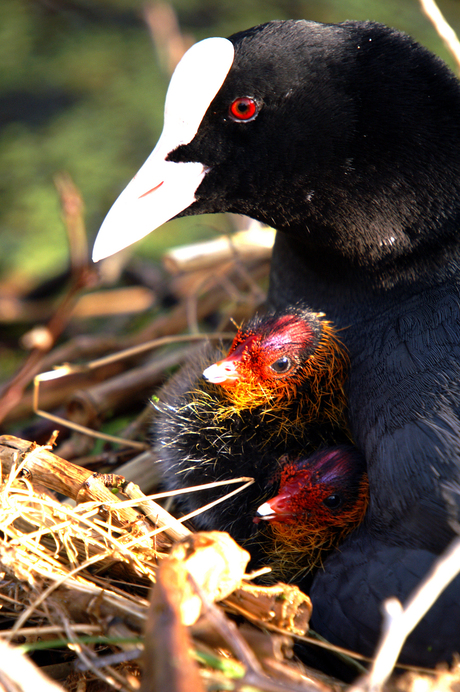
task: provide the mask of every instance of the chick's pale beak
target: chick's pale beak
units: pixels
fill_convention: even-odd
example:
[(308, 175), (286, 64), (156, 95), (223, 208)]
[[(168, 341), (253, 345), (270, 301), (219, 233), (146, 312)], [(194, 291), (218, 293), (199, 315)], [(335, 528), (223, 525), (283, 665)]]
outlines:
[(275, 515), (271, 507), (269, 502), (266, 502), (259, 506), (256, 512), (256, 517), (253, 518), (254, 523), (258, 523), (262, 520), (270, 520), (275, 517)]
[(240, 377), (235, 361), (225, 359), (206, 368), (203, 372), (203, 377), (210, 382), (217, 384), (220, 384), (236, 382)]
[(253, 521), (258, 524), (260, 520), (276, 521), (283, 521), (283, 519), (293, 516), (293, 513), (291, 508), (292, 496), (290, 493), (280, 493), (280, 494), (259, 506), (256, 512), (256, 516)]

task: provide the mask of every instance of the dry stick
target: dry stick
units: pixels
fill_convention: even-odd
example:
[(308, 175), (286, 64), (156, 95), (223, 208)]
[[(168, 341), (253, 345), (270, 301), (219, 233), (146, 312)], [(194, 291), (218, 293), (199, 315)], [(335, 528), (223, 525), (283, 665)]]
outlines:
[[(117, 474), (124, 477), (126, 480), (138, 485), (144, 494), (149, 494), (159, 485), (162, 475), (158, 462), (157, 456), (153, 454), (152, 450), (148, 450), (136, 455), (124, 463), (122, 459), (116, 467)], [(97, 455), (92, 457), (87, 457), (86, 461), (80, 458), (77, 462), (84, 466), (88, 466), (88, 462), (92, 460), (97, 461)], [(106, 460), (101, 457), (101, 461), (106, 463)], [(124, 488), (124, 493), (129, 495)], [(151, 417), (151, 410), (149, 412)]]
[[(223, 502), (241, 492), (254, 483), (254, 479), (249, 477), (237, 478), (189, 487), (174, 491), (168, 491), (148, 497), (142, 492), (138, 486), (130, 482), (122, 491), (131, 498), (140, 509), (160, 527), (149, 533), (150, 538), (163, 531), (175, 542), (193, 533), (188, 529), (181, 523)], [(237, 483), (245, 484), (212, 502), (178, 519), (173, 518), (170, 514), (153, 500), (187, 493), (227, 485), (231, 485)], [(139, 539), (135, 538), (131, 541), (134, 543)]]
[(58, 364), (80, 360), (85, 361), (93, 360), (97, 357), (101, 357), (109, 352), (113, 352), (120, 348), (120, 345), (124, 343), (124, 339), (117, 335), (112, 336), (104, 334), (100, 335), (88, 335), (86, 334), (75, 337), (64, 344), (58, 346), (45, 356), (43, 362), (44, 370), (50, 370)]
[[(192, 334), (189, 338), (186, 334), (179, 337), (170, 336), (185, 331), (189, 325), (188, 301), (184, 300), (167, 315), (160, 315), (146, 328), (140, 333), (132, 337), (119, 339), (119, 344), (122, 348), (134, 344), (138, 345), (123, 351), (120, 357), (136, 357), (154, 346), (168, 343), (185, 341), (203, 338), (207, 335)], [(83, 343), (81, 348), (73, 340), (71, 347), (65, 346), (57, 348), (44, 359), (45, 370), (58, 363), (67, 362), (80, 358), (84, 358), (86, 353), (92, 349), (87, 343), (94, 344), (95, 350), (102, 350), (106, 339), (101, 339), (102, 344), (97, 340), (88, 337), (79, 341)], [(220, 285), (213, 285), (212, 289), (199, 299), (196, 309), (195, 321), (200, 321), (207, 315), (216, 310), (229, 293)], [(26, 394), (16, 408), (14, 419), (30, 414), (32, 407), (32, 398)], [(99, 358), (91, 364), (91, 368), (109, 367), (117, 362), (119, 356), (114, 354), (105, 358)], [(41, 395), (49, 400), (49, 405), (42, 408), (55, 408), (71, 392), (65, 392), (60, 400), (54, 394), (46, 392)], [(253, 273), (256, 280), (267, 274), (268, 263), (257, 266)], [(213, 333), (206, 337), (210, 339), (225, 338), (233, 338), (234, 334), (220, 334)], [(242, 278), (236, 271), (235, 281), (238, 286), (244, 282)], [(107, 350), (113, 349), (109, 342)], [(152, 339), (156, 343), (149, 343)]]
[(39, 347), (33, 349), (19, 371), (6, 386), (1, 393), (0, 404), (0, 422), (12, 410), (21, 399), (24, 390), (40, 369), (43, 354), (51, 349), (56, 339), (61, 333), (69, 321), (78, 293), (93, 280), (94, 273), (90, 272), (87, 265), (87, 249), (86, 253), (86, 259), (83, 259), (85, 243), (84, 230), (82, 218), (82, 202), (79, 192), (69, 179), (60, 178), (58, 184), (71, 253), (76, 251), (76, 257), (71, 257), (73, 281), (66, 295), (45, 327), (46, 337)]
[(460, 42), (455, 32), (448, 23), (442, 14), (434, 0), (420, 0), (423, 11), (432, 23), (440, 37), (441, 37), (456, 61), (460, 72)]
[[(226, 339), (233, 338), (234, 334), (230, 332), (220, 332), (222, 333), (186, 335), (159, 338), (92, 361), (85, 365), (64, 365), (54, 370), (36, 375), (34, 379), (33, 408), (34, 413), (44, 418), (89, 436), (142, 450), (149, 449), (147, 444), (121, 438), (97, 431), (69, 420), (42, 410), (39, 406), (39, 386), (41, 382), (55, 380), (72, 374), (86, 372), (115, 363), (122, 359), (139, 355), (156, 347), (173, 343)], [(157, 382), (159, 376), (164, 370), (177, 363), (178, 353), (171, 353), (165, 355), (159, 363), (151, 363), (108, 380), (84, 392), (80, 392), (78, 402), (80, 406), (89, 406), (93, 403), (101, 402), (109, 391), (119, 399), (126, 399), (128, 381), (130, 389), (138, 390), (141, 382), (148, 382), (153, 376)], [(104, 406), (112, 409), (116, 403), (111, 399)], [(184, 359), (186, 353), (179, 354), (179, 361)], [(97, 405), (98, 411), (101, 406)]]
[[(209, 503), (200, 508), (189, 513), (181, 518), (181, 521), (186, 521), (223, 502), (244, 490), (255, 482), (254, 478), (250, 477), (240, 477), (240, 478), (227, 481), (220, 481), (215, 484), (209, 484), (216, 488), (216, 485), (231, 484), (237, 482), (244, 482), (244, 485)], [(197, 489), (201, 489), (205, 486), (196, 486)]]
[(85, 367), (89, 369), (94, 369), (117, 361), (123, 358), (131, 357), (160, 346), (192, 341), (216, 340), (225, 339), (234, 339), (235, 332), (215, 332), (213, 333), (187, 334), (183, 335), (161, 336), (144, 343), (128, 348), (120, 352), (109, 355), (98, 359), (91, 362)]
[[(127, 352), (127, 356), (139, 354), (151, 348), (146, 342), (153, 339), (164, 338), (166, 343), (171, 338), (171, 334), (177, 334), (184, 331), (189, 326), (188, 313), (189, 302), (183, 301), (167, 315), (162, 315), (157, 318), (141, 332), (134, 336), (127, 338), (118, 339), (118, 343), (125, 344), (139, 344), (139, 351), (134, 350)], [(219, 285), (215, 285), (205, 296), (201, 297), (196, 307), (197, 313), (195, 317), (198, 322), (219, 307), (227, 296), (227, 292)], [(45, 357), (45, 370), (52, 364), (73, 360), (72, 353), (73, 348), (69, 351), (68, 347), (60, 347)], [(31, 396), (24, 395), (14, 408), (15, 413), (9, 416), (10, 421), (30, 414), (32, 406)], [(260, 279), (268, 274), (268, 262), (259, 264), (251, 270), (254, 280)], [(107, 361), (103, 358), (94, 362), (93, 367), (99, 367), (104, 363), (116, 362), (117, 356), (113, 355), (108, 357)], [(236, 285), (243, 284), (242, 277), (235, 276)], [(52, 407), (60, 404), (54, 397)], [(33, 374), (37, 373), (41, 367), (37, 366)], [(214, 334), (208, 338), (218, 338), (218, 335)], [(192, 337), (201, 338), (199, 334)], [(19, 410), (17, 416), (16, 410), (19, 406)], [(228, 335), (221, 335), (224, 339)], [(188, 337), (184, 336), (184, 342)], [(100, 349), (100, 344), (96, 347)], [(84, 352), (79, 355), (84, 356)]]
[[(31, 617), (38, 606), (45, 602), (49, 595), (68, 580), (95, 563), (99, 562), (105, 557), (102, 555), (95, 555), (90, 558), (70, 571), (58, 577), (49, 573), (48, 578), (54, 578), (54, 582), (38, 595), (35, 601), (26, 608), (17, 619), (14, 626), (8, 631), (9, 639), (16, 635), (16, 630), (20, 629), (23, 624)], [(111, 551), (107, 551), (107, 555), (109, 555)]]
[[(0, 399), (0, 420), (4, 419), (10, 412), (22, 403), (21, 416), (30, 413), (30, 398), (23, 396), (23, 390), (33, 377), (42, 369), (41, 360), (48, 352), (56, 335), (60, 333), (69, 320), (71, 311), (69, 305), (73, 306), (77, 298), (72, 287), (69, 294), (64, 300), (64, 304), (58, 308), (55, 315), (44, 330), (47, 335), (48, 346), (33, 351), (24, 365), (14, 379), (5, 387), (3, 399)], [(160, 316), (150, 325), (137, 335), (123, 340), (126, 343), (141, 343), (152, 338), (180, 332), (187, 328), (189, 303), (184, 301), (167, 315)], [(222, 287), (216, 285), (205, 296), (201, 297), (197, 306), (196, 320), (200, 320), (213, 311), (225, 300), (227, 293)], [(268, 274), (268, 262), (258, 262), (251, 270), (252, 278), (257, 280)], [(237, 271), (234, 280), (237, 285), (245, 283)], [(55, 363), (69, 358), (60, 358), (57, 351)], [(82, 272), (85, 284), (87, 276), (92, 277), (89, 273)], [(46, 363), (49, 368), (50, 356), (46, 356)], [(19, 415), (12, 415), (8, 417), (17, 419)], [(74, 291), (79, 291), (82, 286), (77, 286)], [(78, 206), (74, 204), (69, 207), (73, 208)], [(60, 347), (59, 352), (64, 348)]]
[(242, 681), (243, 685), (272, 692), (318, 692), (318, 688), (324, 692), (324, 685), (316, 685), (310, 682), (302, 683), (302, 686), (285, 684), (268, 677), (263, 670), (254, 653), (240, 633), (234, 622), (230, 621), (221, 610), (210, 601), (205, 592), (196, 582), (190, 574), (189, 578), (202, 602), (202, 614), (206, 616), (246, 668), (246, 673)]
[[(265, 229), (258, 222), (254, 222), (248, 229), (200, 243), (179, 246), (169, 249), (163, 256), (163, 263), (170, 274), (174, 274), (213, 268), (231, 260), (243, 262), (270, 258), (274, 241), (275, 233), (274, 229)], [(252, 282), (248, 281), (248, 286)]]
[[(47, 298), (34, 300), (28, 299), (20, 295), (0, 295), (0, 325), (25, 324), (34, 324), (46, 322), (52, 313), (54, 308), (54, 302), (52, 298)], [(30, 339), (28, 335), (31, 334), (36, 338), (36, 333), (33, 329), (21, 338), (21, 344), (26, 348), (31, 348), (30, 343), (35, 344), (35, 339)], [(46, 332), (42, 332), (43, 337), (46, 339)], [(0, 294), (2, 290), (2, 285), (0, 282)]]
[[(64, 406), (70, 395), (77, 389), (83, 389), (94, 384), (95, 376), (93, 372), (75, 372), (74, 374), (63, 379), (49, 382), (45, 388), (41, 387), (40, 396), (40, 408), (46, 411), (59, 411), (64, 415)], [(16, 423), (20, 425), (26, 419), (33, 415), (34, 393), (32, 389), (29, 393), (28, 389), (14, 408), (5, 417), (3, 422), (10, 424)], [(101, 381), (127, 369), (120, 363), (101, 368), (97, 373), (97, 379)], [(74, 360), (79, 360), (78, 356), (70, 361), (62, 359), (49, 363), (41, 362), (39, 372), (48, 372), (52, 368)], [(106, 349), (105, 353), (114, 351), (115, 346)], [(40, 425), (47, 425), (43, 420)]]
[(21, 582), (24, 578), (24, 572), (20, 570), (26, 557), (27, 563), (27, 574), (34, 573), (39, 577), (39, 583), (53, 582), (16, 621), (14, 627), (5, 634), (9, 638), (14, 637), (22, 625), (49, 595), (54, 591), (53, 598), (61, 603), (70, 614), (74, 613), (75, 617), (81, 620), (81, 613), (87, 614), (97, 607), (98, 622), (104, 622), (106, 617), (111, 617), (118, 615), (129, 620), (138, 629), (143, 619), (145, 606), (141, 605), (141, 601), (138, 597), (135, 602), (127, 594), (121, 595), (107, 589), (106, 581), (102, 589), (89, 583), (86, 578), (83, 582), (72, 576), (104, 559), (111, 556), (113, 551), (110, 547), (102, 552), (90, 558), (69, 572), (63, 574), (60, 568), (57, 573), (49, 557), (39, 550), (37, 545), (32, 546), (35, 559), (30, 563), (30, 547), (23, 542), (19, 543), (15, 539), (9, 545), (17, 544), (17, 552), (13, 554), (6, 545), (2, 549), (1, 560), (4, 564), (9, 574), (16, 575), (17, 568), (19, 573), (17, 577)]
[[(350, 665), (354, 662), (359, 672), (366, 673), (366, 668), (357, 661), (362, 661), (372, 663), (374, 659), (345, 648), (333, 644), (324, 639), (319, 639), (307, 635), (303, 636), (291, 631), (277, 626), (270, 622), (263, 620), (258, 616), (244, 608), (231, 597), (225, 599), (224, 605), (229, 606), (232, 611), (235, 611), (257, 626), (262, 627), (272, 632), (283, 635), (287, 634), (297, 640), (313, 646), (343, 655), (345, 661)], [(422, 674), (433, 675), (433, 669), (423, 667), (397, 663), (398, 669), (410, 671)]]
[(51, 347), (57, 337), (63, 330), (70, 318), (71, 309), (75, 302), (76, 296), (86, 282), (83, 277), (81, 283), (75, 283), (70, 289), (62, 302), (49, 322), (46, 328), (49, 335), (49, 347), (45, 349), (41, 348), (35, 348), (29, 355), (19, 371), (7, 385), (1, 393), (0, 404), (0, 421), (2, 421), (6, 416), (20, 401), (25, 388), (41, 368), (41, 363), (44, 351), (48, 351)]
[(460, 572), (460, 539), (457, 538), (434, 565), (428, 574), (410, 598), (404, 608), (396, 598), (387, 599), (384, 603), (384, 617), (383, 634), (373, 666), (368, 676), (353, 688), (352, 692), (378, 692), (382, 687), (391, 674), (404, 643), (406, 639), (448, 585)]
[(126, 690), (133, 691), (133, 687), (126, 685), (126, 681), (119, 672), (107, 666), (104, 667), (107, 672), (99, 670), (99, 668), (92, 665), (92, 659), (97, 658), (97, 655), (90, 651), (88, 646), (83, 645), (75, 634), (71, 625), (67, 618), (60, 612), (61, 618), (64, 624), (65, 630), (67, 637), (78, 657), (91, 671), (93, 675), (112, 687), (119, 690)]
[[(114, 494), (100, 482), (91, 482), (94, 473), (65, 460), (54, 454), (44, 447), (36, 446), (29, 442), (9, 435), (2, 435), (0, 439), (0, 461), (3, 471), (9, 472), (20, 461), (24, 461), (24, 465), (30, 480), (69, 497), (76, 499), (85, 489), (86, 498), (108, 506), (114, 511), (122, 523), (127, 525), (136, 524), (140, 527), (139, 518), (139, 513), (131, 508), (117, 507), (120, 502)], [(151, 527), (145, 525), (146, 534)]]
[(77, 320), (81, 320), (90, 318), (113, 315), (143, 313), (147, 310), (152, 308), (156, 300), (156, 296), (152, 290), (143, 286), (127, 286), (123, 288), (113, 288), (106, 290), (101, 290), (80, 296), (71, 316)]
[[(133, 564), (129, 574), (135, 579), (137, 575), (143, 574), (153, 581), (153, 565), (147, 565), (140, 557), (125, 549), (122, 543), (115, 538), (111, 526), (102, 526), (88, 520), (90, 513), (86, 512), (84, 516), (79, 517), (77, 513), (69, 509), (67, 513), (69, 519), (53, 526), (49, 524), (49, 532), (63, 535), (63, 530), (71, 531), (75, 521), (78, 522), (78, 535), (73, 535), (69, 542), (64, 536), (65, 544), (67, 548), (67, 556), (72, 565), (76, 564), (78, 559), (86, 559), (90, 555), (94, 554), (96, 560), (101, 559), (99, 566), (103, 569), (111, 568), (111, 576), (115, 574), (114, 570), (119, 571), (120, 561), (127, 559)], [(49, 536), (45, 527), (25, 534), (20, 531), (16, 521), (12, 532), (10, 526), (5, 527), (5, 536), (10, 539), (8, 546), (0, 546), (1, 554), (1, 560), (5, 568), (21, 582), (24, 578), (24, 570), (20, 567), (26, 565), (27, 575), (32, 570), (39, 575), (41, 580), (55, 579), (57, 575), (62, 574), (64, 567), (50, 552), (57, 547), (56, 542), (48, 549), (38, 541)], [(87, 539), (88, 530), (94, 534), (95, 529), (99, 535), (99, 540), (92, 534), (89, 547)], [(93, 577), (87, 573), (85, 579), (93, 582)], [(80, 528), (87, 533), (86, 537), (81, 533)], [(27, 517), (27, 505), (25, 504), (25, 516)], [(69, 547), (72, 547), (72, 555), (69, 555)], [(107, 587), (107, 581), (105, 581), (102, 587)], [(83, 544), (78, 547), (77, 542)], [(19, 499), (17, 493), (15, 499)], [(48, 606), (44, 605), (44, 611)]]
[(164, 378), (164, 373), (170, 368), (184, 362), (193, 351), (191, 346), (168, 352), (139, 367), (129, 369), (113, 377), (96, 384), (84, 390), (76, 390), (67, 402), (67, 422), (61, 418), (59, 422), (70, 427), (74, 424), (80, 427), (79, 432), (85, 433), (85, 428), (90, 431), (89, 436), (96, 437), (143, 450), (149, 449), (150, 445), (146, 442), (138, 442), (100, 433), (92, 428), (97, 427), (98, 422), (106, 419), (109, 413), (113, 414), (122, 409), (132, 400), (141, 400), (148, 401), (152, 392), (161, 382)]
[[(65, 609), (71, 618), (81, 621), (83, 612), (85, 620), (89, 615), (99, 622), (106, 624), (117, 618), (137, 633), (142, 629), (148, 604), (146, 600), (138, 596), (132, 596), (118, 589), (107, 586), (107, 580), (98, 580), (97, 576), (93, 576), (90, 583), (85, 576), (86, 583), (82, 583), (74, 577), (69, 577), (68, 581), (62, 586), (57, 588), (53, 595), (53, 600), (59, 602)], [(51, 575), (46, 574), (46, 579)]]
[[(118, 338), (118, 344), (139, 344), (139, 354), (144, 350), (148, 350), (149, 346), (143, 346), (147, 341), (158, 338), (171, 338), (171, 334), (178, 334), (186, 330), (189, 325), (188, 314), (189, 303), (184, 300), (168, 314), (159, 316), (147, 327), (139, 333), (128, 338)], [(215, 285), (198, 301), (196, 318), (197, 322), (217, 309), (227, 297), (227, 292), (219, 285)], [(59, 347), (51, 354), (47, 355), (45, 360), (46, 364), (45, 369), (51, 364), (73, 360), (71, 354), (63, 347)], [(31, 399), (27, 395), (20, 398), (14, 407), (9, 407), (8, 411), (20, 405), (20, 415), (9, 416), (9, 420), (29, 415), (31, 410)], [(268, 275), (269, 262), (259, 263), (250, 271), (255, 281)], [(239, 285), (243, 283), (242, 277), (235, 276), (235, 282)], [(40, 370), (40, 364), (34, 368), (33, 376)], [(114, 362), (117, 356), (113, 356), (110, 362)], [(51, 361), (54, 352), (56, 357)], [(59, 405), (55, 400), (54, 405)], [(217, 338), (215, 333), (212, 337)], [(135, 355), (135, 350), (131, 353)]]
[(193, 41), (189, 37), (185, 37), (181, 32), (179, 24), (175, 13), (170, 3), (155, 2), (144, 5), (144, 19), (150, 31), (153, 42), (156, 48), (163, 66), (168, 75), (171, 75), (174, 69), (184, 53), (189, 48)]
[[(122, 523), (128, 525), (135, 524), (141, 529), (143, 538), (151, 537), (163, 531), (173, 540), (178, 540), (192, 533), (180, 523), (191, 516), (184, 516), (180, 521), (174, 518), (151, 498), (144, 495), (136, 485), (128, 483), (125, 493), (134, 499), (127, 501), (120, 501), (109, 488), (105, 487), (92, 472), (63, 459), (54, 454), (45, 447), (35, 446), (28, 441), (8, 435), (2, 435), (0, 439), (0, 463), (4, 472), (10, 472), (21, 459), (30, 480), (74, 499), (80, 499), (83, 487), (85, 494), (85, 500), (92, 500), (110, 507)], [(177, 491), (160, 493), (152, 496), (157, 499), (168, 496), (241, 482), (246, 483), (235, 492), (240, 492), (253, 483), (253, 479), (243, 477), (192, 487)], [(140, 520), (138, 511), (131, 508), (132, 504), (138, 505), (145, 510), (147, 518), (151, 517), (159, 528), (153, 531)], [(233, 495), (234, 491), (209, 504), (213, 506)], [(206, 508), (192, 513), (195, 515)], [(138, 538), (134, 538), (133, 543), (137, 542)]]
[(141, 692), (204, 692), (197, 664), (191, 655), (192, 644), (188, 630), (182, 623), (181, 610), (183, 595), (187, 580), (187, 570), (176, 561), (166, 560), (159, 569), (155, 587), (151, 593), (151, 601), (147, 616), (144, 645), (145, 649)]
[[(143, 650), (143, 644), (139, 636), (133, 635), (133, 631), (123, 622), (119, 619), (112, 618), (105, 628), (105, 636), (108, 642), (116, 642), (116, 647), (122, 650), (118, 652), (113, 652), (106, 654), (99, 653), (96, 657), (92, 657), (91, 664), (91, 668), (106, 668), (126, 662), (138, 659), (141, 657)], [(88, 669), (84, 663), (80, 662), (74, 666), (77, 671), (83, 672)], [(72, 629), (76, 631), (73, 624)]]
[[(187, 329), (188, 324), (187, 317), (187, 302), (184, 300), (167, 315), (160, 315), (152, 324), (148, 326), (133, 339), (133, 343), (142, 343), (149, 339), (156, 338), (173, 333), (179, 333)], [(215, 284), (209, 289), (205, 295), (200, 296), (197, 306), (197, 311), (196, 320), (201, 321), (208, 315), (222, 307), (223, 302), (228, 299), (228, 294), (221, 285)], [(254, 279), (258, 280), (268, 276), (269, 266), (269, 262), (259, 262), (250, 269)], [(235, 276), (231, 280), (239, 286), (243, 286), (243, 282), (241, 277)]]
[[(26, 638), (36, 636), (38, 635), (42, 637), (49, 634), (59, 634), (64, 631), (64, 627), (61, 625), (41, 625), (43, 626), (31, 627), (25, 627), (16, 631), (16, 636), (22, 636)], [(73, 624), (72, 628), (76, 633), (80, 632), (85, 635), (92, 634), (101, 634), (101, 625), (85, 624)], [(7, 636), (8, 632), (5, 630), (0, 632), (0, 641)]]
[(84, 220), (84, 205), (80, 192), (73, 182), (70, 176), (66, 173), (60, 173), (54, 177), (55, 186), (59, 194), (61, 203), (63, 218), (68, 238), (71, 269), (72, 273), (77, 280), (80, 275), (81, 271), (86, 269), (88, 265), (88, 247), (86, 231)]

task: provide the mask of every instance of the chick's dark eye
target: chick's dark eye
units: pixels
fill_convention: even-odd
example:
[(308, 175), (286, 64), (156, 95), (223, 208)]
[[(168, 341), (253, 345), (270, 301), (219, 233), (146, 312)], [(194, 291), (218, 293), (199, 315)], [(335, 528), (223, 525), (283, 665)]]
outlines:
[(323, 500), (323, 504), (330, 509), (335, 509), (339, 507), (342, 503), (342, 497), (338, 494), (332, 494)]
[(256, 101), (249, 97), (239, 97), (232, 102), (229, 108), (229, 115), (234, 121), (247, 122), (255, 119), (258, 114), (258, 107)]
[(286, 356), (282, 356), (274, 362), (270, 364), (270, 368), (277, 374), (282, 374), (287, 372), (291, 369), (292, 365), (291, 360)]

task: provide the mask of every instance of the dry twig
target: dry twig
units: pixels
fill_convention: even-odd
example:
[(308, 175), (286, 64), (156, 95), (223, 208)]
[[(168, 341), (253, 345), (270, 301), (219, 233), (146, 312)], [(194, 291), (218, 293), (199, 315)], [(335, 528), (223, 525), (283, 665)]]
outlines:
[(421, 6), (423, 11), (433, 24), (437, 32), (444, 42), (456, 61), (460, 71), (460, 42), (455, 32), (445, 19), (434, 0), (420, 0)]

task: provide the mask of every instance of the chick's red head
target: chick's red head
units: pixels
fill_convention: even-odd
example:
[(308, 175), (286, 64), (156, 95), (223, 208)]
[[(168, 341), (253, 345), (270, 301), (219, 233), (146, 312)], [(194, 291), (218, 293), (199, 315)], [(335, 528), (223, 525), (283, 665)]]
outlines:
[(337, 543), (363, 520), (368, 502), (368, 480), (364, 460), (361, 454), (356, 448), (349, 446), (337, 446), (318, 451), (307, 458), (294, 461), (285, 456), (281, 461), (282, 467), (279, 494), (258, 508), (255, 523), (265, 520), (270, 522), (274, 534), (280, 542), (290, 546), (296, 546), (303, 551), (328, 549)]
[[(340, 349), (330, 323), (322, 319), (322, 315), (299, 308), (292, 308), (282, 313), (274, 313), (254, 318), (244, 327), (240, 328), (226, 357), (203, 371), (204, 378), (224, 388), (237, 407), (254, 407), (264, 403), (287, 402), (297, 395), (304, 382), (308, 380), (313, 384), (329, 371), (329, 379), (335, 378), (336, 386), (342, 386), (344, 377), (346, 356), (340, 357)], [(336, 368), (340, 362), (342, 368)]]

